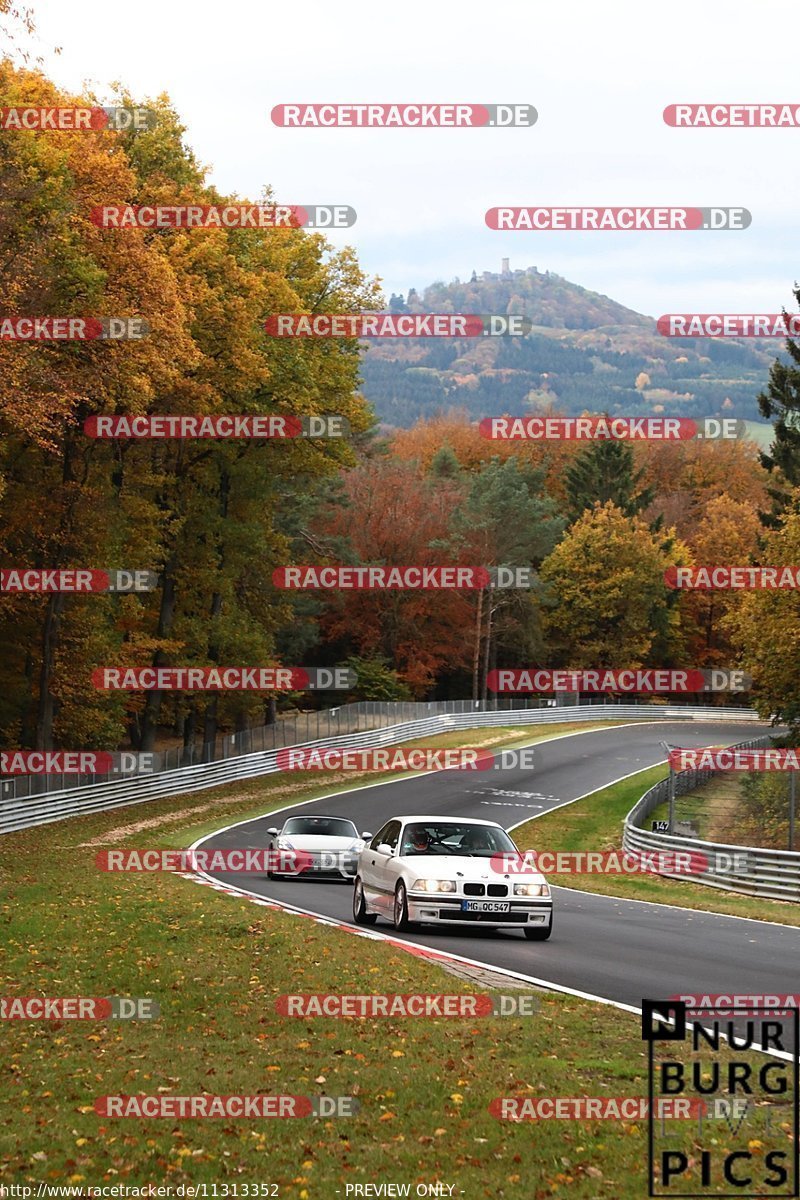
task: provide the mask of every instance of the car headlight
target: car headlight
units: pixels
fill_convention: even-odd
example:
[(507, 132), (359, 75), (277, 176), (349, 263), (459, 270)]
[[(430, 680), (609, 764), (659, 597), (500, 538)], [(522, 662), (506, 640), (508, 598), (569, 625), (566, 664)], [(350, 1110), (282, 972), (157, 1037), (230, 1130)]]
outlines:
[(456, 883), (452, 880), (418, 879), (412, 883), (412, 890), (416, 891), (439, 892), (456, 892)]
[(549, 884), (514, 884), (514, 895), (531, 897), (536, 896), (550, 896), (550, 891)]
[(279, 837), (276, 844), (278, 849), (285, 850), (294, 848), (288, 838), (283, 837)]

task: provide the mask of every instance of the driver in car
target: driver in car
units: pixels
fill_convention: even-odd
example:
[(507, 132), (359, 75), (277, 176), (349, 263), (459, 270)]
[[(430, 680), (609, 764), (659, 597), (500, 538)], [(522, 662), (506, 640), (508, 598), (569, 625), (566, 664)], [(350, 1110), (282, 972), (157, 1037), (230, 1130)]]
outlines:
[(483, 829), (477, 828), (471, 830), (466, 834), (461, 843), (460, 849), (469, 853), (490, 852), (494, 851), (494, 844), (489, 831)]
[(431, 843), (430, 837), (424, 828), (418, 827), (413, 829), (405, 836), (402, 851), (403, 854), (421, 854), (425, 853), (429, 850)]

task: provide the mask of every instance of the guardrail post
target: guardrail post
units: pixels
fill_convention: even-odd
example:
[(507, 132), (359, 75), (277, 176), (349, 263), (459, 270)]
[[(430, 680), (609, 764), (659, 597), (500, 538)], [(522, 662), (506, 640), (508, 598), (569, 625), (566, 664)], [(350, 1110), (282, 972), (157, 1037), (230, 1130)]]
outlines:
[(794, 848), (795, 824), (796, 792), (796, 771), (789, 771), (789, 841), (788, 848), (791, 852)]
[(674, 834), (675, 808), (675, 776), (670, 758), (670, 747), (668, 743), (662, 741), (660, 743), (667, 753), (667, 760), (669, 769), (668, 798), (668, 830), (669, 834)]

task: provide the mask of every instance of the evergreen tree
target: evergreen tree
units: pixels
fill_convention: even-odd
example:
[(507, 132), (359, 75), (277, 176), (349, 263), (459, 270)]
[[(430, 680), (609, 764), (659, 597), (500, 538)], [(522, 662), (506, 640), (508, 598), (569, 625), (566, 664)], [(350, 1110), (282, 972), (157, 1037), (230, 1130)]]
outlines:
[(431, 461), (429, 471), (434, 478), (441, 479), (455, 479), (462, 473), (459, 461), (452, 447), (444, 444), (436, 453)]
[(654, 496), (654, 489), (638, 487), (645, 471), (634, 472), (634, 453), (629, 443), (613, 439), (593, 441), (579, 453), (565, 471), (565, 479), (568, 503), (567, 514), (569, 522), (573, 523), (597, 502), (603, 505), (610, 501), (627, 517), (635, 516), (650, 504)]
[[(791, 361), (787, 363), (778, 359), (772, 364), (766, 391), (757, 396), (761, 415), (774, 422), (775, 437), (768, 453), (760, 453), (761, 464), (770, 472), (779, 472), (790, 486), (800, 485), (800, 342), (787, 338), (786, 348)], [(778, 527), (780, 514), (788, 507), (788, 493), (776, 479), (777, 486), (768, 489), (773, 502), (772, 512), (761, 515), (763, 523), (771, 527)], [(796, 302), (800, 305), (800, 286), (793, 291)]]

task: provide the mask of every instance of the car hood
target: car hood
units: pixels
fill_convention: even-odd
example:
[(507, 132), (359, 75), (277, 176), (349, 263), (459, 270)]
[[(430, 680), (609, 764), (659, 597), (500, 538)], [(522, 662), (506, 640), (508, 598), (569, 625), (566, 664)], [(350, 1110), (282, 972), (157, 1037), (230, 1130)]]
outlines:
[(547, 881), (540, 872), (531, 870), (519, 872), (500, 872), (493, 869), (490, 858), (455, 855), (428, 856), (404, 855), (400, 859), (404, 866), (418, 878), (445, 879), (458, 881), (490, 883), (496, 882), (543, 884)]
[(291, 843), (292, 847), (309, 851), (322, 850), (332, 851), (348, 849), (352, 846), (358, 850), (363, 844), (362, 840), (349, 837), (322, 835), (294, 835), (290, 833), (285, 835), (281, 834), (281, 838)]

